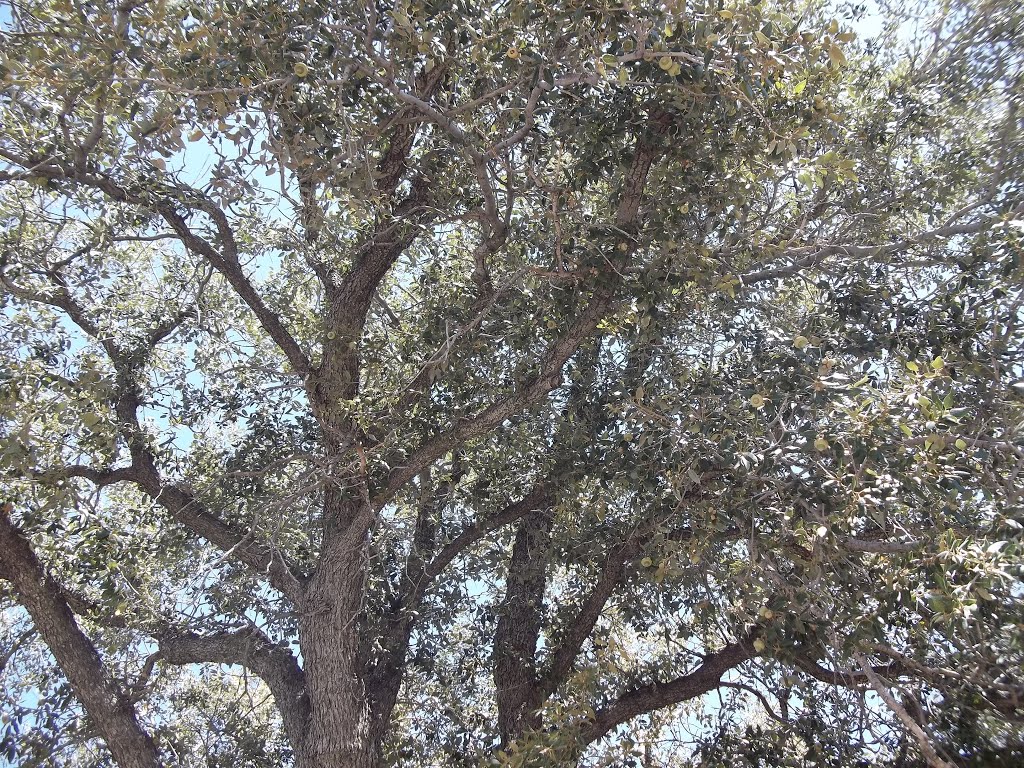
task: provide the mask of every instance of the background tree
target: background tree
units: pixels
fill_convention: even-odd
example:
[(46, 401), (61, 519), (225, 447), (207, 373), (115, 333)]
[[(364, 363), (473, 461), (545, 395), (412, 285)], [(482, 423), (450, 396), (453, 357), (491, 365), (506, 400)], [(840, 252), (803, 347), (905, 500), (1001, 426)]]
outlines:
[(1021, 406), (1021, 8), (982, 0), (874, 14), (814, 3), (326, 2), (20, 0), (1, 6), (0, 203), (3, 294), (0, 561), (4, 590), (2, 745), (19, 764), (296, 766), (575, 765), (1019, 764), (1022, 749)]

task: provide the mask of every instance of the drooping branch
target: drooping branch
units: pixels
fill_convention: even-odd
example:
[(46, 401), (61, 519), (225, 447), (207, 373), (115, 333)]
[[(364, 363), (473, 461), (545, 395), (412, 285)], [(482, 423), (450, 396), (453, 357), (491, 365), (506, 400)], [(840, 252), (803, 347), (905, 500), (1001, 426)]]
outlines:
[(897, 674), (911, 675), (940, 689), (944, 688), (952, 683), (969, 688), (980, 693), (985, 704), (1004, 715), (1019, 720), (1024, 718), (1024, 685), (1013, 679), (1007, 679), (1007, 675), (1003, 673), (999, 682), (980, 679), (976, 673), (969, 675), (951, 668), (926, 665), (888, 646), (879, 644), (871, 644), (866, 647), (873, 653), (885, 656), (893, 660)]
[(11, 506), (7, 504), (0, 509), (0, 560), (4, 576), (10, 580), (19, 601), (28, 612), (36, 629), (53, 654), (76, 695), (93, 721), (118, 765), (124, 768), (157, 768), (161, 763), (155, 744), (139, 723), (135, 711), (125, 694), (110, 676), (93, 644), (79, 627), (58, 583), (49, 576), (31, 549), (27, 540), (10, 519)]
[(845, 537), (840, 540), (841, 547), (856, 552), (878, 554), (904, 554), (918, 551), (926, 545), (926, 539), (913, 539), (909, 541), (898, 541), (867, 539), (854, 537)]
[(157, 636), (160, 658), (167, 663), (177, 665), (210, 663), (243, 666), (262, 679), (270, 690), (281, 714), (287, 737), (296, 753), (302, 751), (304, 730), (309, 716), (309, 703), (305, 691), (304, 675), (294, 656), (287, 648), (273, 643), (256, 627), (211, 635), (199, 635), (194, 633), (164, 632)]
[(109, 469), (99, 469), (78, 465), (51, 468), (34, 474), (36, 479), (47, 482), (59, 479), (81, 477), (101, 487), (123, 482), (134, 483), (169, 513), (177, 521), (196, 535), (207, 540), (237, 561), (247, 565), (257, 574), (265, 574), (270, 584), (297, 604), (302, 598), (302, 578), (298, 570), (289, 564), (281, 553), (256, 541), (250, 533), (239, 531), (209, 512), (190, 490), (177, 485), (164, 483), (157, 470), (154, 458), (148, 448), (136, 457), (132, 466)]

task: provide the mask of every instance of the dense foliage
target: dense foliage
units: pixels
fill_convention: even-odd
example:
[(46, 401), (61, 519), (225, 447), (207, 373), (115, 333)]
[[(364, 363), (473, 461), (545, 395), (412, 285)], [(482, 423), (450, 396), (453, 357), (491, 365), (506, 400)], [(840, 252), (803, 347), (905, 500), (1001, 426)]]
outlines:
[(865, 7), (801, 1), (584, 2), (141, 0), (17, 0), (0, 4), (0, 347), (0, 654), (1, 748), (19, 765), (221, 766), (664, 765), (1019, 765), (1024, 763), (1024, 571), (1022, 306), (1024, 10), (998, 0)]

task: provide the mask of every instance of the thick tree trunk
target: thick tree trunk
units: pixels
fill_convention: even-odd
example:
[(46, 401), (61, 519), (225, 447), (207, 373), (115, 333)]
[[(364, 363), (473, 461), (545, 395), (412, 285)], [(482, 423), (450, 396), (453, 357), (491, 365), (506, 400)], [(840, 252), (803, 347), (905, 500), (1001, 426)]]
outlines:
[(536, 650), (543, 617), (543, 601), (547, 578), (547, 565), (552, 515), (547, 507), (531, 511), (520, 522), (509, 566), (505, 599), (502, 605), (494, 642), (494, 674), (499, 731), (503, 748), (514, 741), (526, 728), (540, 724), (533, 721), (528, 707), (536, 682)]
[(360, 663), (359, 644), (360, 618), (368, 552), (367, 530), (371, 512), (363, 500), (346, 497), (339, 488), (329, 488), (326, 493), (324, 542), (318, 567), (307, 585), (305, 601), (299, 623), (299, 636), (309, 696), (310, 714), (301, 761), (302, 768), (375, 768), (379, 757), (371, 735), (371, 714)]

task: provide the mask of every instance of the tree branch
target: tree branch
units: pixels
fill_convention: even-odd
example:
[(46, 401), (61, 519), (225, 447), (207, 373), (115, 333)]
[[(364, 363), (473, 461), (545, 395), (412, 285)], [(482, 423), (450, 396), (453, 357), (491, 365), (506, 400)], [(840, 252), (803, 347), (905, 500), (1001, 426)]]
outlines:
[[(818, 245), (789, 249), (780, 254), (779, 258), (789, 259), (789, 264), (773, 267), (766, 266), (751, 271), (740, 277), (741, 285), (750, 285), (791, 276), (823, 262), (833, 256), (846, 256), (864, 260), (899, 252), (917, 246), (945, 238), (978, 233), (987, 229), (1002, 219), (1002, 215), (981, 217), (970, 223), (958, 223), (959, 219), (966, 213), (974, 210), (978, 206), (972, 206), (954, 214), (941, 226), (904, 239), (874, 246), (850, 244)], [(1018, 215), (1024, 210), (1024, 206), (1017, 206), (1009, 215)]]
[(531, 705), (536, 683), (536, 667), (537, 645), (544, 613), (544, 596), (548, 579), (548, 555), (550, 551), (553, 516), (550, 506), (542, 506), (527, 513), (520, 520), (507, 570), (504, 599), (498, 609), (498, 620), (493, 639), (493, 675), (498, 728), (503, 748), (514, 741), (528, 725), (540, 725)]
[(546, 699), (554, 693), (567, 677), (583, 645), (592, 632), (608, 601), (622, 578), (625, 562), (633, 558), (640, 552), (641, 539), (635, 535), (630, 537), (607, 556), (597, 581), (584, 601), (573, 621), (562, 633), (557, 646), (551, 655), (547, 670), (536, 686), (535, 699), (531, 704), (536, 708), (540, 707)]
[(700, 666), (692, 672), (664, 683), (656, 682), (624, 693), (608, 705), (598, 710), (593, 721), (584, 727), (581, 734), (583, 744), (588, 744), (601, 738), (617, 726), (641, 714), (689, 700), (715, 689), (727, 671), (758, 655), (752, 644), (758, 635), (758, 630), (754, 629), (741, 640), (705, 656)]
[(526, 514), (547, 504), (549, 491), (545, 484), (539, 482), (522, 499), (507, 506), (493, 515), (466, 528), (450, 542), (442, 548), (424, 569), (423, 577), (413, 594), (417, 596), (421, 594), (429, 583), (440, 574), (457, 557), (475, 543), (490, 533), (517, 520)]
[(151, 345), (143, 350), (124, 351), (110, 338), (102, 335), (99, 328), (89, 320), (84, 308), (61, 287), (54, 296), (31, 295), (29, 299), (61, 308), (87, 335), (97, 341), (106, 352), (117, 373), (117, 389), (113, 404), (118, 428), (128, 445), (132, 461), (131, 466), (111, 469), (96, 469), (81, 464), (33, 473), (40, 480), (62, 477), (82, 477), (101, 487), (123, 481), (133, 481), (183, 525), (260, 573), (266, 573), (271, 584), (295, 602), (301, 601), (302, 589), (300, 579), (279, 553), (252, 540), (250, 533), (240, 533), (205, 510), (192, 493), (179, 486), (164, 484), (159, 473), (155, 454), (145, 438), (138, 416), (141, 400), (136, 382), (139, 370), (154, 345), (175, 328), (180, 320), (180, 315), (158, 324), (146, 335)]
[[(649, 536), (664, 519), (656, 515), (646, 524), (632, 532), (606, 558), (599, 577), (572, 622), (563, 632), (551, 655), (546, 674), (538, 681), (532, 706), (538, 708), (556, 691), (567, 678), (583, 645), (591, 634), (607, 603), (622, 579), (626, 562), (637, 557), (640, 553)], [(677, 542), (689, 540), (694, 533), (689, 527), (674, 529), (666, 538)], [(736, 537), (741, 536), (742, 532), (734, 529), (723, 532), (723, 536)]]
[[(458, 423), (450, 430), (424, 442), (399, 466), (396, 458), (391, 462), (392, 468), (384, 487), (373, 500), (374, 507), (379, 508), (389, 501), (407, 482), (439, 457), (469, 440), (487, 433), (523, 409), (536, 402), (560, 385), (563, 366), (615, 304), (615, 295), (623, 279), (621, 269), (612, 268), (604, 283), (596, 289), (587, 305), (563, 336), (553, 342), (539, 362), (538, 371), (517, 390), (477, 414)], [(668, 116), (660, 114), (652, 118), (651, 135), (639, 140), (632, 164), (623, 183), (623, 192), (613, 220), (617, 228), (625, 233), (635, 227), (645, 184), (654, 161), (661, 153), (660, 138), (668, 126)], [(622, 241), (626, 248), (626, 260), (631, 259), (637, 244), (631, 236)]]
[(154, 207), (164, 218), (186, 248), (203, 257), (224, 276), (235, 292), (255, 315), (260, 324), (281, 350), (294, 370), (304, 376), (310, 373), (310, 363), (304, 351), (284, 325), (280, 317), (268, 307), (246, 276), (238, 259), (237, 246), (228, 221), (222, 210), (203, 198), (195, 201), (196, 207), (211, 217), (220, 236), (222, 250), (218, 251), (213, 245), (193, 232), (179, 212), (174, 201), (167, 198), (157, 201)]
[[(812, 677), (826, 684), (854, 689), (860, 689), (867, 680), (866, 674), (854, 672), (838, 672), (823, 667), (805, 653), (798, 653), (793, 656), (793, 661), (797, 667)], [(880, 674), (900, 675), (905, 672), (904, 667), (896, 661), (884, 666), (872, 668), (875, 673)]]
[[(238, 260), (237, 248), (232, 230), (223, 211), (199, 191), (191, 188), (178, 188), (179, 199), (164, 197), (153, 199), (154, 193), (152, 188), (129, 189), (119, 184), (107, 175), (91, 171), (78, 164), (66, 166), (53, 159), (40, 163), (4, 152), (4, 157), (25, 170), (16, 173), (0, 172), (0, 179), (43, 179), (53, 181), (70, 181), (103, 192), (115, 201), (154, 211), (163, 216), (179, 240), (191, 251), (202, 256), (225, 277), (234, 290), (256, 316), (259, 322), (286, 356), (294, 370), (302, 374), (308, 374), (310, 366), (306, 355), (276, 314), (269, 309), (245, 275)], [(179, 212), (179, 206), (207, 214), (213, 222), (221, 241), (223, 251), (218, 251), (212, 244), (193, 232)]]
[(853, 652), (853, 658), (861, 668), (865, 677), (870, 685), (889, 708), (898, 718), (917, 743), (931, 768), (956, 768), (953, 764), (941, 759), (924, 730), (895, 698), (890, 691), (886, 683), (869, 664), (861, 652)]
[(289, 742), (297, 753), (302, 751), (305, 726), (309, 716), (309, 701), (306, 695), (304, 674), (294, 656), (287, 648), (274, 644), (258, 628), (248, 628), (235, 631), (203, 636), (193, 633), (163, 632), (157, 636), (160, 658), (167, 663), (177, 665), (211, 663), (243, 666), (262, 679), (271, 691), (281, 715)]
[(11, 504), (5, 504), (0, 510), (0, 561), (3, 565), (3, 573), (11, 582), (20, 602), (28, 612), (36, 629), (50, 649), (78, 698), (93, 721), (118, 765), (122, 768), (157, 768), (161, 763), (155, 744), (140, 725), (132, 705), (110, 676), (93, 644), (78, 626), (59, 585), (46, 572), (32, 551), (27, 540), (10, 521)]
[[(407, 568), (404, 589), (387, 619), (378, 642), (382, 650), (379, 661), (370, 666), (367, 676), (367, 684), (373, 706), (375, 738), (382, 738), (399, 692), (411, 636), (423, 597), (433, 580), (460, 554), (490, 532), (548, 504), (548, 494), (543, 484), (538, 483), (529, 494), (489, 518), (466, 529), (441, 550), (429, 563), (423, 563), (417, 548)], [(423, 536), (419, 522), (417, 540)]]

